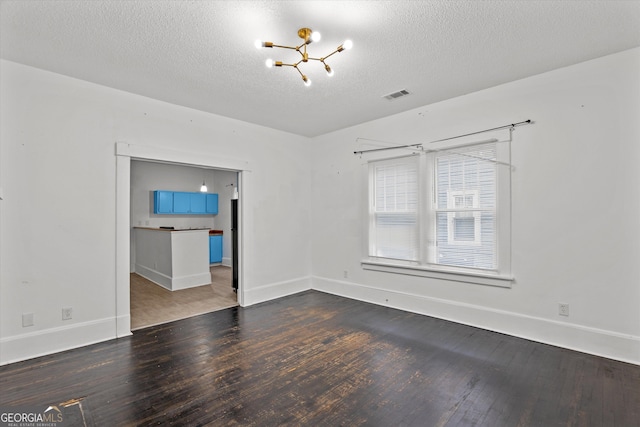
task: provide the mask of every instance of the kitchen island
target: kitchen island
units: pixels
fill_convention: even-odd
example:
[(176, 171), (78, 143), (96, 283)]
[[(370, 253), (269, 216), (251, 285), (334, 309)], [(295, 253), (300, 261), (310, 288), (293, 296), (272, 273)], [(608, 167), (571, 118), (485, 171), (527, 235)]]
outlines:
[(139, 227), (134, 227), (135, 241), (135, 272), (140, 275), (165, 288), (174, 291), (203, 285), (211, 283), (211, 277), (209, 267), (209, 229), (174, 229)]

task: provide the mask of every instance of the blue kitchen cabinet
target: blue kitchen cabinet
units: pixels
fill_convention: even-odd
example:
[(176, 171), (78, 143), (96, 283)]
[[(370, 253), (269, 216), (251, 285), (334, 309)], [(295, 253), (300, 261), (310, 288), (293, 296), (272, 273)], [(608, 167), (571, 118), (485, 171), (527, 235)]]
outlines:
[(174, 213), (193, 214), (207, 214), (206, 209), (206, 193), (186, 192), (174, 192)]
[(206, 214), (206, 193), (190, 193), (190, 213), (195, 214)]
[(210, 261), (211, 264), (216, 263), (222, 263), (223, 243), (223, 238), (222, 233), (218, 235), (209, 235)]
[(191, 207), (191, 202), (190, 193), (186, 192), (173, 192), (173, 214), (186, 214), (190, 213)]
[(218, 212), (218, 194), (206, 194), (206, 213), (209, 214), (217, 214)]
[(189, 192), (176, 192), (172, 191), (156, 190), (154, 193), (154, 214), (177, 214), (200, 215), (210, 215), (218, 213), (218, 194), (211, 193)]
[(154, 191), (154, 214), (169, 214), (173, 213), (174, 196), (174, 192), (168, 191)]

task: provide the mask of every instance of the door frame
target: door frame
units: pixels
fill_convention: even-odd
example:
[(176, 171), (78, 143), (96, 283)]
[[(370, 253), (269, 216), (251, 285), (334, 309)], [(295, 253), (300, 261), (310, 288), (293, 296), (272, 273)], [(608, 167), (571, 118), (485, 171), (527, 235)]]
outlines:
[(237, 172), (239, 193), (238, 204), (238, 288), (237, 294), (239, 306), (244, 306), (243, 265), (243, 243), (244, 239), (243, 228), (243, 196), (247, 191), (248, 180), (244, 179), (246, 172), (250, 172), (248, 161), (219, 156), (154, 147), (136, 145), (123, 142), (115, 142), (116, 168), (116, 288), (115, 296), (116, 308), (115, 325), (117, 337), (121, 337), (131, 335), (130, 296), (130, 250), (131, 228), (130, 220), (131, 160), (140, 160), (155, 161), (186, 166), (193, 166)]

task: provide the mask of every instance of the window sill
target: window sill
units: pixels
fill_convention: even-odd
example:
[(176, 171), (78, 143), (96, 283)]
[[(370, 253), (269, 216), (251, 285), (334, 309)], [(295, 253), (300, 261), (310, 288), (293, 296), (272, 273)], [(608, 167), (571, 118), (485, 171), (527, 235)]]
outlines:
[(474, 271), (453, 270), (434, 267), (402, 264), (377, 260), (366, 259), (361, 261), (362, 268), (366, 270), (408, 275), (455, 281), (483, 285), (510, 288), (514, 280), (513, 277), (499, 275), (488, 272), (486, 273)]

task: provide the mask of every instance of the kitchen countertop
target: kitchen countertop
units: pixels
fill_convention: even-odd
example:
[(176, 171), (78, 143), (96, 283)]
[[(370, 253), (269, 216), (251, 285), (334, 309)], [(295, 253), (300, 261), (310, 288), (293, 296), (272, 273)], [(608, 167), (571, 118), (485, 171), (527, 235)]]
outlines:
[(170, 228), (148, 227), (134, 227), (134, 229), (142, 229), (156, 231), (170, 232), (189, 231), (207, 231), (211, 234), (212, 231), (220, 231), (220, 235), (223, 232), (219, 230), (212, 230), (208, 228), (178, 228), (174, 229)]

